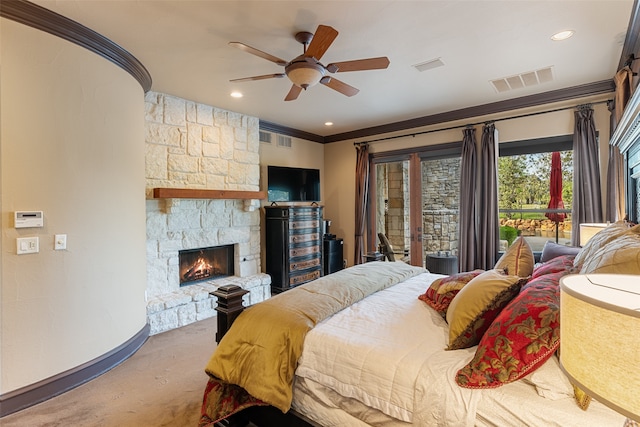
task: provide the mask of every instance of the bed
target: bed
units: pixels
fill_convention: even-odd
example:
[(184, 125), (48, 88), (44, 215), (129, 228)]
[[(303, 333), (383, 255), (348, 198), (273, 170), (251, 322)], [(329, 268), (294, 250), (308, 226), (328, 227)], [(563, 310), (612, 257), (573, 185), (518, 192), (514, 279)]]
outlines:
[[(399, 262), (373, 262), (351, 267), (274, 297), (243, 311), (225, 334), (206, 369), (210, 377), (203, 400), (201, 426), (244, 425), (252, 411), (256, 426), (267, 424), (267, 412), (278, 419), (272, 425), (296, 425), (294, 421), (303, 420), (301, 425), (328, 426), (577, 426), (623, 426), (625, 418), (596, 401), (591, 401), (570, 383), (560, 369), (556, 355), (559, 343), (557, 288), (560, 278), (568, 274), (602, 272), (628, 267), (632, 274), (640, 274), (637, 254), (640, 250), (640, 229), (621, 222), (608, 227), (606, 232), (577, 253), (558, 253), (545, 263), (533, 265), (533, 258), (522, 256), (524, 245), (517, 241), (492, 270), (445, 276)], [(501, 282), (496, 289), (475, 286), (481, 279)], [(461, 321), (450, 313), (462, 313), (473, 322)], [(526, 316), (540, 320), (527, 324)], [(471, 308), (460, 305), (471, 300)]]

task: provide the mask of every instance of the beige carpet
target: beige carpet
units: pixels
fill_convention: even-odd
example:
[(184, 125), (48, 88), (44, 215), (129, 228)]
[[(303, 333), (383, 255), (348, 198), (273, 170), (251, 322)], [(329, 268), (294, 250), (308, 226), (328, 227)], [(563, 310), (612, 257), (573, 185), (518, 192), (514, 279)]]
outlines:
[(79, 387), (47, 401), (0, 419), (1, 427), (45, 427), (116, 426), (120, 427), (137, 426), (197, 426), (203, 394), (208, 379), (204, 369), (215, 347), (216, 317), (150, 337), (140, 350), (127, 360), (107, 373)]

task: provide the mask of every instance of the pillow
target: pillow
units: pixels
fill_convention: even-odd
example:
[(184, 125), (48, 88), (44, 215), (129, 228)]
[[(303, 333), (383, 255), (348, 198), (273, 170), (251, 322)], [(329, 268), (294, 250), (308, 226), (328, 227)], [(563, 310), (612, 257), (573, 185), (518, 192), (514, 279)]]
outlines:
[(517, 380), (529, 374), (549, 359), (560, 345), (559, 311), (559, 278), (567, 273), (560, 272), (539, 277), (530, 281), (514, 299), (502, 310), (481, 339), (473, 359), (465, 366), (457, 372), (456, 381), (462, 388), (494, 388)]
[(633, 233), (626, 233), (606, 244), (595, 252), (592, 256), (585, 260), (580, 270), (580, 274), (610, 273), (640, 275), (640, 235)]
[(463, 287), (452, 300), (446, 313), (446, 320), (449, 325), (449, 342), (447, 350), (466, 348), (476, 345), (493, 320), (508, 303), (512, 298), (516, 296), (527, 279), (518, 276), (505, 274), (503, 270), (493, 269), (480, 274)]
[(594, 235), (585, 245), (576, 256), (574, 260), (574, 265), (577, 267), (581, 266), (586, 260), (592, 258), (596, 251), (602, 248), (607, 243), (615, 239), (630, 230), (628, 223), (622, 220), (614, 223), (603, 229)]
[(552, 259), (552, 260), (545, 263), (539, 265), (534, 268), (531, 279), (546, 275), (563, 271), (569, 273), (577, 273), (579, 270), (575, 268), (573, 262), (575, 257), (572, 255), (563, 255)]
[(437, 279), (431, 284), (424, 294), (420, 295), (418, 298), (426, 303), (437, 311), (442, 317), (446, 317), (446, 312), (452, 300), (455, 296), (467, 283), (480, 274), (485, 271), (478, 269), (470, 272), (464, 272)]
[(543, 275), (539, 275), (534, 279), (533, 277), (522, 287), (521, 292), (526, 289), (530, 287), (545, 288), (558, 288), (559, 286), (560, 278), (571, 273), (576, 273), (576, 269), (572, 267), (567, 269), (561, 269)]
[(542, 250), (540, 261), (544, 263), (552, 259), (562, 255), (573, 255), (574, 257), (577, 255), (581, 248), (572, 246), (561, 245), (556, 243), (552, 241), (547, 241), (544, 246)]
[(522, 277), (527, 277), (531, 275), (535, 261), (533, 253), (529, 245), (524, 238), (520, 235), (500, 258), (494, 267), (497, 269), (503, 269), (510, 275), (514, 275)]

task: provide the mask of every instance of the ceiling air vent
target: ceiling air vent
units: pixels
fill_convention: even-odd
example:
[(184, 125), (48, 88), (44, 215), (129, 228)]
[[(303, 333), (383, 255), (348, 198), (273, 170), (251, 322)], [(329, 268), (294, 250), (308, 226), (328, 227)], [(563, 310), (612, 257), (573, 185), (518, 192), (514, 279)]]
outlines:
[(547, 67), (539, 70), (522, 73), (517, 75), (498, 79), (491, 81), (491, 83), (496, 91), (500, 93), (520, 88), (533, 86), (553, 81), (552, 67)]
[(431, 60), (416, 64), (412, 66), (421, 72), (440, 67), (445, 65), (444, 64), (439, 57)]
[(281, 135), (277, 135), (277, 145), (280, 147), (292, 148), (292, 142), (291, 137)]
[(259, 131), (259, 141), (262, 143), (266, 143), (271, 144), (272, 142), (272, 134), (268, 132), (263, 131)]

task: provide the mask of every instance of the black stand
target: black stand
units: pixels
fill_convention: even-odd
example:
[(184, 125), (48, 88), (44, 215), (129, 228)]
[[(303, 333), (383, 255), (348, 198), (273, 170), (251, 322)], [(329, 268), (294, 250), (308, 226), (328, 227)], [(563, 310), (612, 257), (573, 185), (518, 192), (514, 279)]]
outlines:
[(237, 317), (244, 310), (242, 297), (249, 292), (236, 285), (225, 285), (210, 293), (218, 298), (217, 303), (217, 307), (214, 309), (218, 312), (217, 319), (217, 325), (216, 342), (219, 343)]

